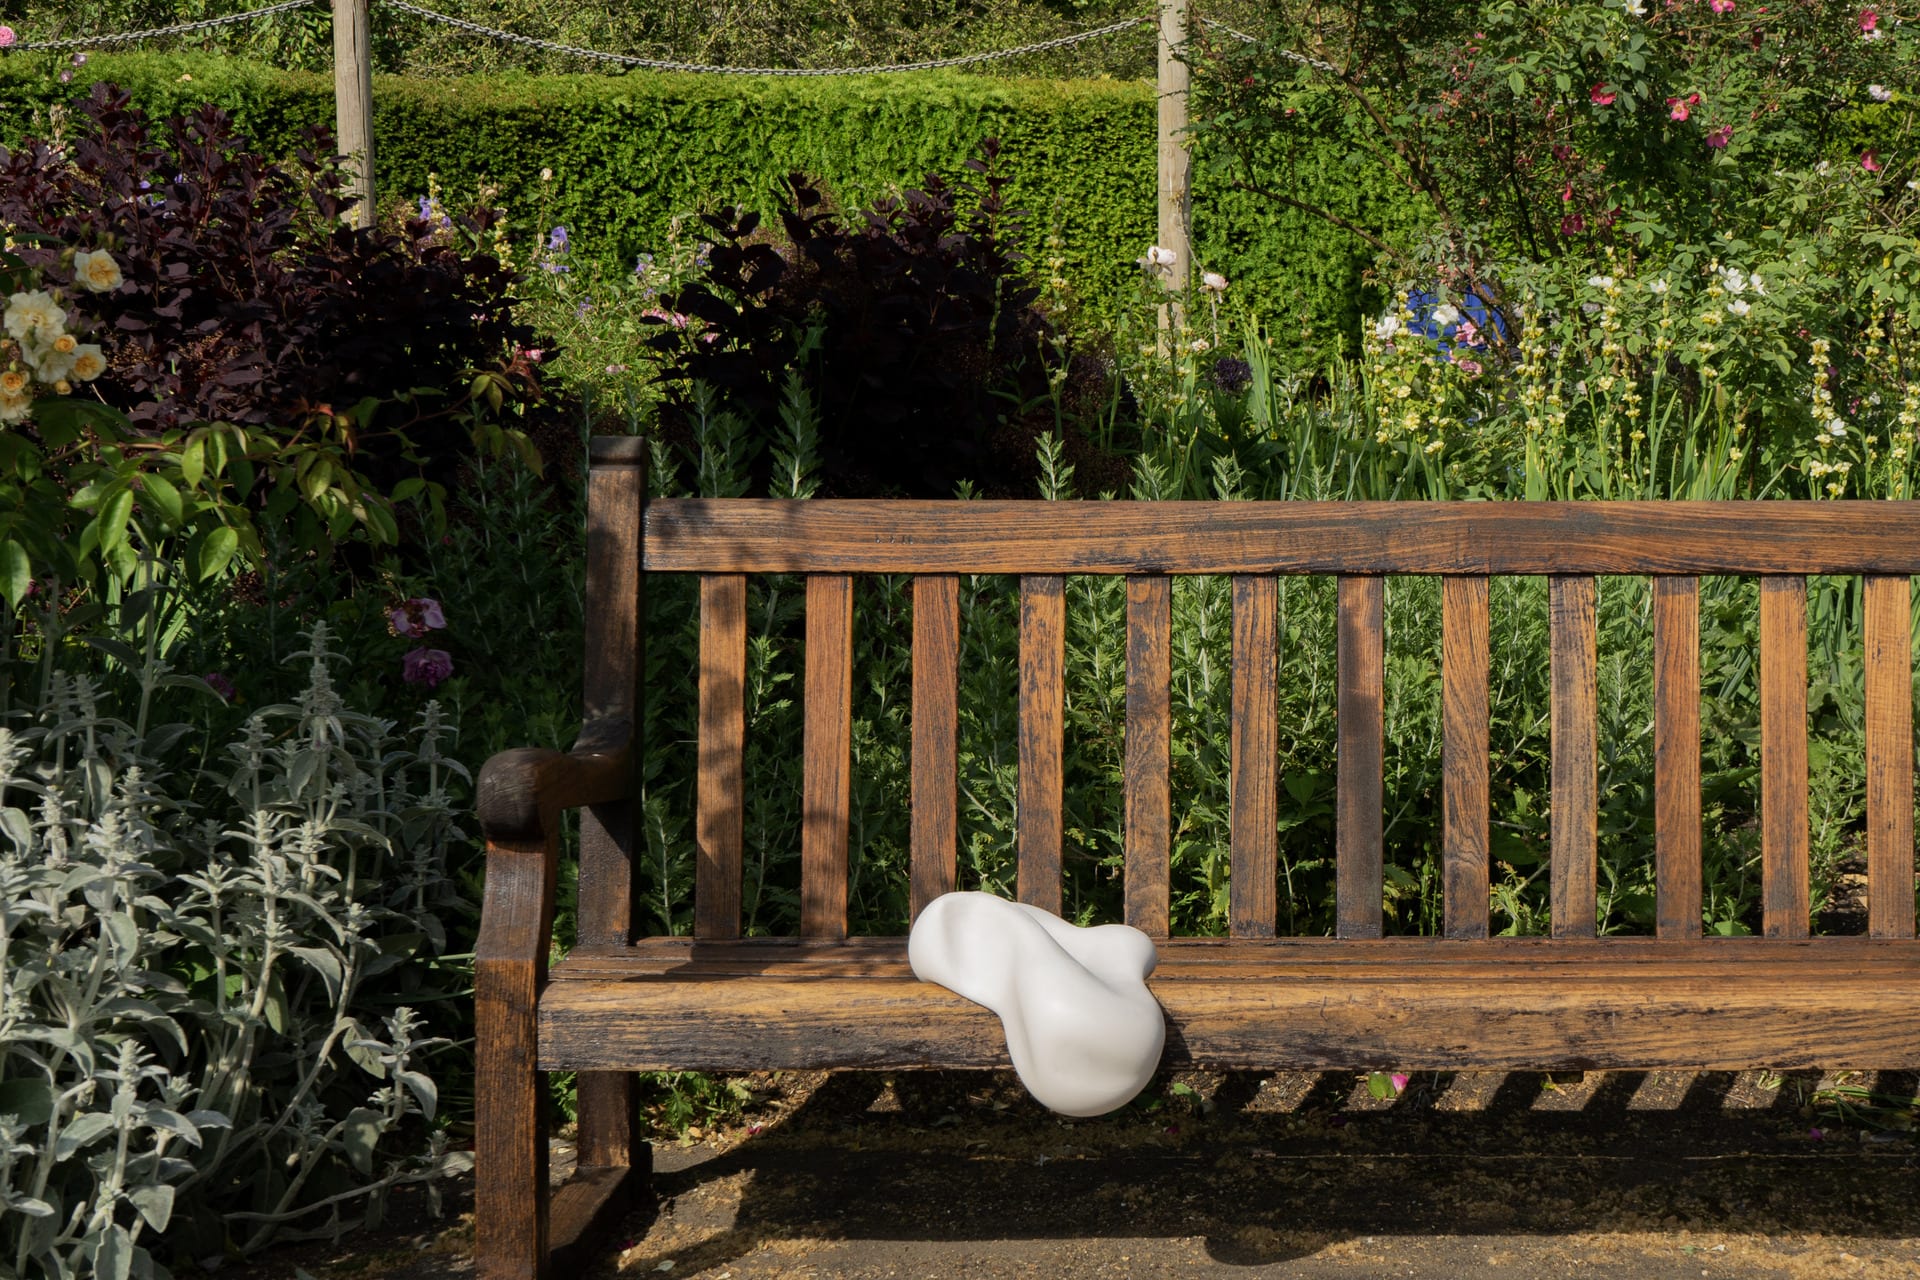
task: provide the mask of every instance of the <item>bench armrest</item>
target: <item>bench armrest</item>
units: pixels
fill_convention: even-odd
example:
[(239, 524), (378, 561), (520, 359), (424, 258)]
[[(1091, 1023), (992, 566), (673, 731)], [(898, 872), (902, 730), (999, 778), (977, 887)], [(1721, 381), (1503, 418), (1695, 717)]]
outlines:
[(626, 722), (589, 724), (570, 753), (540, 748), (517, 748), (493, 755), (482, 767), (477, 784), (477, 806), (482, 832), (489, 845), (538, 843), (554, 830), (559, 813), (565, 809), (631, 798), (632, 788), (631, 729)]
[(631, 728), (625, 720), (590, 723), (571, 752), (526, 748), (500, 752), (485, 762), (477, 782), (477, 810), (487, 849), (486, 876), (476, 953), (476, 994), (483, 1007), (525, 1007), (544, 983), (554, 901), (559, 845), (559, 816), (565, 809), (631, 798), (633, 792)]

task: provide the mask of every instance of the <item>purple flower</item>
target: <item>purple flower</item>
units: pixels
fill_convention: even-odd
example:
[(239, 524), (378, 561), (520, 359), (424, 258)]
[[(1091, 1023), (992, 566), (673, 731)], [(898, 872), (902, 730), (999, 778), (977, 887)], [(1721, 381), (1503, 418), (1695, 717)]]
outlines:
[(70, 83), (74, 77), (73, 69), (63, 69), (59, 74), (58, 78), (61, 83)]
[(1410, 1080), (1410, 1074), (1396, 1072), (1391, 1074), (1390, 1078), (1395, 1095), (1399, 1095), (1404, 1092)]
[(86, 65), (89, 59), (89, 55), (83, 52), (73, 54), (71, 62), (74, 67)]
[(430, 690), (452, 675), (452, 663), (450, 654), (443, 650), (423, 648), (416, 648), (403, 656), (403, 678), (407, 683), (424, 685)]
[(232, 703), (237, 695), (237, 690), (233, 683), (223, 674), (218, 672), (209, 672), (203, 678), (206, 684), (210, 686), (225, 702)]
[(1214, 361), (1212, 376), (1215, 386), (1222, 391), (1232, 394), (1236, 394), (1246, 389), (1252, 381), (1252, 369), (1247, 361), (1239, 357), (1223, 356)]
[(429, 630), (445, 628), (446, 622), (441, 604), (435, 599), (414, 597), (389, 610), (387, 614), (392, 634), (416, 639), (425, 636)]
[(567, 229), (563, 226), (556, 226), (551, 230), (547, 247), (549, 253), (560, 254), (567, 252), (569, 245), (569, 238)]

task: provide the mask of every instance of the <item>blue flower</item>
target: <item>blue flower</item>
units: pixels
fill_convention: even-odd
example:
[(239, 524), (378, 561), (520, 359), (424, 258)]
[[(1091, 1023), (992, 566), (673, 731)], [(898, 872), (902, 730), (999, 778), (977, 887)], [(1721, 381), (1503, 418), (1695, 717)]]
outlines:
[(567, 251), (569, 244), (568, 230), (563, 226), (555, 226), (550, 233), (547, 248), (548, 252), (554, 254), (563, 254)]

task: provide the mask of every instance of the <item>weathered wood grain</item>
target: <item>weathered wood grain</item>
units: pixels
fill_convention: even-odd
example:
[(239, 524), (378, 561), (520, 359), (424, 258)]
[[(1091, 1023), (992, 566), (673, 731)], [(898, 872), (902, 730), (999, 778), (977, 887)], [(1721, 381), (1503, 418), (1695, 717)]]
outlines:
[(1058, 914), (1062, 889), (1064, 684), (1064, 579), (1056, 574), (1021, 578), (1020, 671), (1018, 723), (1017, 844), (1017, 900)]
[(1550, 888), (1551, 931), (1555, 938), (1592, 936), (1596, 931), (1597, 819), (1597, 725), (1596, 586), (1592, 577), (1576, 576), (1550, 579), (1551, 787), (1550, 834), (1551, 845)]
[[(1352, 1069), (1388, 1062), (1407, 1069), (1498, 1069), (1883, 1067), (1909, 1062), (1920, 1039), (1920, 1011), (1910, 998), (1920, 965), (1914, 946), (1850, 938), (1817, 942), (1905, 947), (1892, 965), (1862, 965), (1860, 946), (1805, 947), (1783, 963), (1750, 949), (1718, 956), (1700, 944), (1638, 940), (1668, 951), (1667, 962), (1539, 968), (1492, 944), (1406, 938), (1337, 944), (1323, 949), (1346, 960), (1320, 970), (1299, 964), (1224, 976), (1166, 959), (1149, 984), (1169, 1016), (1166, 1065), (1274, 1069)], [(1005, 1036), (995, 1015), (949, 992), (905, 977), (669, 977), (553, 982), (540, 1008), (543, 1068), (624, 1066), (716, 1070), (792, 1067), (1004, 1067)], [(1285, 955), (1289, 939), (1261, 944)], [(1547, 942), (1533, 951), (1548, 955), (1563, 944)]]
[(848, 840), (851, 773), (851, 716), (853, 581), (846, 575), (817, 575), (807, 578), (803, 730), (801, 864), (801, 931), (806, 937), (845, 937), (848, 882)]
[(913, 920), (935, 898), (955, 888), (958, 834), (957, 766), (958, 726), (959, 583), (956, 575), (925, 575), (915, 579), (913, 608), (911, 789), (910, 798), (910, 905)]
[(1443, 581), (1443, 669), (1442, 814), (1444, 934), (1452, 939), (1484, 938), (1488, 934), (1490, 721), (1489, 694), (1489, 583), (1485, 577), (1450, 577)]
[(536, 1005), (546, 984), (558, 854), (557, 825), (531, 841), (488, 843), (481, 925), (475, 948), (475, 1146), (476, 1274), (490, 1280), (536, 1280), (545, 1275), (548, 1261), (548, 1145), (542, 1116), (544, 1085), (536, 1067)]
[(1278, 603), (1277, 580), (1266, 576), (1238, 576), (1232, 579), (1230, 742), (1230, 850), (1229, 931), (1235, 937), (1273, 937), (1277, 923), (1278, 764), (1276, 619)]
[(1158, 575), (1135, 575), (1127, 581), (1126, 718), (1124, 780), (1124, 922), (1158, 939), (1169, 932), (1171, 829), (1170, 757), (1171, 735), (1171, 579)]
[(1807, 728), (1807, 680), (1805, 579), (1797, 576), (1772, 576), (1760, 578), (1761, 813), (1762, 824), (1762, 924), (1766, 937), (1800, 937), (1809, 931), (1809, 846)]
[(647, 512), (646, 566), (649, 571), (915, 573), (1499, 574), (1920, 573), (1920, 502), (1195, 502), (809, 501), (678, 499), (653, 502)]
[[(574, 750), (634, 734), (643, 720), (645, 645), (641, 543), (647, 488), (647, 452), (638, 438), (591, 440), (587, 487), (587, 544), (584, 601), (584, 730)], [(634, 804), (630, 798), (587, 806), (580, 815), (576, 939), (587, 944), (619, 944), (631, 940), (637, 925), (637, 878), (633, 872)], [(607, 1194), (583, 1226), (623, 1212), (651, 1169), (650, 1147), (634, 1132), (640, 1102), (634, 1073), (581, 1073), (576, 1079), (578, 1163), (582, 1169), (621, 1169), (620, 1177), (594, 1176), (593, 1185)], [(566, 1193), (554, 1203), (555, 1248), (574, 1230), (578, 1193)], [(625, 795), (639, 795), (639, 743), (632, 744)]]
[(1384, 836), (1383, 821), (1384, 715), (1384, 579), (1372, 577), (1341, 576), (1337, 586), (1336, 898), (1336, 932), (1340, 938), (1373, 938), (1382, 932)]
[(1865, 584), (1865, 729), (1869, 932), (1875, 937), (1910, 938), (1915, 934), (1913, 787), (1914, 762), (1909, 580), (1905, 577), (1867, 577)]
[(1661, 937), (1693, 938), (1702, 932), (1702, 852), (1698, 579), (1690, 576), (1653, 578), (1656, 911), (1658, 932)]
[[(1156, 978), (1169, 981), (1216, 977), (1287, 981), (1349, 966), (1395, 966), (1413, 973), (1456, 966), (1464, 961), (1570, 975), (1610, 975), (1632, 983), (1644, 976), (1695, 974), (1722, 960), (1752, 974), (1771, 964), (1785, 974), (1804, 962), (1846, 964), (1849, 972), (1894, 978), (1920, 962), (1914, 939), (1873, 939), (1857, 935), (1778, 939), (1749, 937), (1678, 940), (1625, 936), (1597, 938), (1497, 937), (1466, 943), (1437, 937), (1405, 935), (1371, 939), (1175, 937), (1157, 941), (1162, 964)], [(552, 968), (550, 981), (639, 981), (653, 977), (728, 979), (743, 976), (821, 976), (898, 978), (908, 975), (905, 938), (860, 936), (839, 940), (806, 939), (790, 936), (717, 940), (656, 936), (622, 948), (576, 948)]]
[(701, 937), (736, 937), (740, 930), (744, 789), (746, 587), (743, 575), (707, 575), (701, 580), (696, 801), (696, 857), (695, 934)]

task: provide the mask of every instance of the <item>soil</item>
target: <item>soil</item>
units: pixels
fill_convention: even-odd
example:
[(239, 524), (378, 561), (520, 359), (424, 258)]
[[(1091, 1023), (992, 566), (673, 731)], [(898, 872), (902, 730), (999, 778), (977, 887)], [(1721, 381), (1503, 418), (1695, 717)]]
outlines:
[[(1066, 1121), (1034, 1105), (1009, 1073), (785, 1073), (748, 1078), (756, 1097), (739, 1121), (655, 1143), (655, 1202), (632, 1214), (585, 1275), (752, 1280), (1202, 1276), (1334, 1278), (1499, 1276), (1920, 1278), (1920, 1145), (1904, 1130), (1910, 1107), (1836, 1116), (1826, 1085), (1860, 1086), (1885, 1098), (1913, 1099), (1914, 1076), (1727, 1073), (1423, 1073), (1400, 1096), (1376, 1100), (1355, 1074), (1183, 1074), (1164, 1078), (1124, 1111), (1098, 1120)], [(221, 1274), (239, 1280), (441, 1280), (471, 1275), (470, 1183), (445, 1191), (443, 1220), (427, 1219), (422, 1197), (401, 1202), (388, 1226), (328, 1244), (288, 1245)], [(555, 1180), (569, 1172), (571, 1146), (555, 1140)]]

